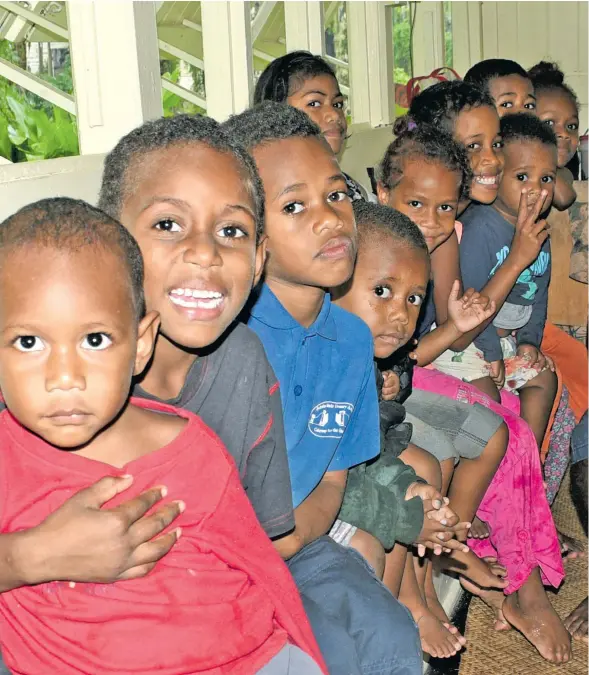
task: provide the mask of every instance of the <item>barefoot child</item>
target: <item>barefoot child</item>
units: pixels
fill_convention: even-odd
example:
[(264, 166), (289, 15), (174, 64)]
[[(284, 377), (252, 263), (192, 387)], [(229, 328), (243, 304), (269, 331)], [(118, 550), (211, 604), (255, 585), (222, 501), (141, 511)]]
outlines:
[(144, 578), (107, 585), (86, 584), (48, 577), (42, 583), (5, 592), (0, 597), (1, 643), (9, 670), (32, 675), (42, 672), (191, 673), (288, 673), (289, 655), (299, 660), (298, 673), (322, 672), (309, 654), (320, 658), (291, 577), (262, 530), (242, 488), (234, 463), (216, 435), (196, 416), (161, 404), (129, 399), (131, 380), (150, 360), (159, 323), (157, 312), (144, 312), (142, 258), (137, 244), (122, 226), (102, 212), (82, 202), (66, 199), (40, 201), (23, 209), (0, 225), (0, 328), (3, 338), (0, 353), (0, 386), (7, 409), (0, 416), (2, 443), (2, 471), (6, 497), (1, 514), (1, 532), (8, 534), (36, 527), (73, 492), (84, 488), (104, 474), (122, 475), (133, 472), (133, 492), (138, 495), (152, 484), (165, 483), (168, 496), (181, 503), (175, 546), (163, 562)]
[[(348, 469), (379, 454), (378, 406), (372, 364), (372, 341), (368, 328), (359, 319), (332, 304), (324, 289), (340, 285), (351, 276), (356, 255), (356, 228), (347, 186), (336, 159), (317, 126), (302, 112), (288, 105), (267, 102), (230, 119), (223, 127), (250, 150), (258, 167), (266, 194), (266, 229), (268, 236), (268, 261), (265, 272), (265, 282), (251, 310), (249, 324), (259, 335), (281, 384), (296, 524), (292, 538), (302, 550), (288, 562), (331, 673), (421, 673), (422, 665), (417, 629), (409, 614), (370, 571), (361, 555), (328, 537), (341, 506)], [(351, 532), (332, 532), (339, 540), (348, 544)]]
[[(426, 127), (409, 130), (401, 125), (396, 125), (397, 139), (388, 147), (379, 169), (378, 200), (400, 210), (415, 221), (424, 234), (433, 260), (436, 250), (445, 243), (454, 231), (455, 214), (459, 201), (467, 190), (471, 177), (464, 150), (447, 135)], [(498, 416), (479, 404), (474, 408), (415, 389), (405, 404), (412, 422), (416, 417), (414, 441), (437, 455), (442, 461), (443, 487), (462, 519), (472, 519), (505, 452), (507, 445), (507, 433)], [(457, 325), (468, 328), (478, 325), (494, 312), (493, 303), (487, 307), (479, 305), (479, 296), (470, 291), (460, 300), (456, 297), (448, 306), (452, 309), (452, 317), (435, 330), (422, 335), (416, 353), (421, 364), (431, 361), (444, 351), (462, 334)], [(446, 466), (447, 460), (434, 450), (430, 450), (432, 443), (439, 443), (447, 434), (455, 446), (451, 467)], [(435, 433), (424, 433), (421, 424), (443, 419), (443, 430), (437, 427)], [(454, 458), (462, 460), (454, 470)], [(482, 562), (470, 560), (474, 566), (482, 566)], [(465, 306), (468, 297), (471, 310)]]
[[(352, 279), (333, 291), (335, 303), (361, 317), (370, 328), (373, 336), (376, 365), (387, 363), (397, 350), (401, 350), (413, 334), (429, 278), (429, 256), (424, 238), (417, 227), (406, 217), (392, 209), (382, 206), (358, 202), (354, 207), (359, 236), (358, 255)], [(393, 593), (399, 594), (398, 584), (395, 589), (391, 581), (399, 569), (402, 575), (399, 598), (411, 611), (418, 625), (424, 651), (436, 657), (448, 657), (455, 653), (465, 642), (450, 625), (447, 617), (440, 618), (425, 604), (415, 576), (413, 556), (406, 548), (398, 545), (387, 555), (385, 581)], [(380, 458), (370, 465), (367, 471), (375, 471), (396, 450), (391, 445), (390, 431), (387, 431)], [(402, 447), (398, 457), (410, 466), (415, 453), (425, 453), (420, 448), (409, 446), (411, 454)], [(381, 406), (381, 420), (389, 405), (401, 405), (391, 401), (382, 401)], [(444, 546), (446, 551), (462, 548), (467, 553), (467, 549), (448, 541)], [(448, 401), (448, 407), (461, 405)], [(408, 544), (415, 543), (415, 539), (402, 542)], [(350, 512), (353, 519), (358, 510)], [(465, 522), (455, 527), (469, 526)]]
[[(510, 429), (508, 450), (479, 507), (478, 514), (491, 528), (490, 540), (469, 539), (469, 545), (481, 557), (498, 556), (499, 560), (508, 570), (508, 586), (505, 593), (520, 595), (531, 607), (539, 596), (547, 601), (540, 577), (540, 570), (552, 585), (558, 586), (563, 577), (555, 530), (543, 486), (537, 446), (532, 432), (522, 419), (503, 406), (496, 404), (469, 385), (439, 372), (418, 367), (414, 374), (414, 387), (462, 401), (467, 405), (477, 402), (499, 414)], [(444, 225), (441, 217), (429, 221), (425, 212), (416, 216), (415, 206), (422, 204), (442, 204), (440, 197), (447, 201), (448, 195), (439, 193), (453, 175), (455, 184), (454, 204), (458, 199), (460, 169), (453, 170), (442, 162), (434, 162), (440, 167), (433, 182), (429, 176), (433, 150), (421, 148), (415, 141), (439, 136), (439, 131), (428, 131), (426, 123), (419, 122), (416, 127), (391, 144), (381, 165), (380, 174), (379, 198), (414, 217), (426, 234), (435, 229), (453, 233), (435, 249), (432, 258), (434, 289), (439, 276), (452, 265), (453, 255), (445, 256), (447, 246), (455, 237), (451, 223)], [(436, 97), (426, 111), (441, 115), (437, 123), (451, 110), (454, 102), (461, 111), (463, 101), (480, 101), (481, 94), (471, 90), (457, 96), (455, 87), (442, 98)], [(486, 130), (484, 126), (473, 129), (480, 137), (474, 141), (487, 147), (481, 153), (488, 167), (493, 155), (492, 144), (498, 133), (498, 120), (497, 127)], [(513, 250), (509, 255), (514, 258), (537, 245), (526, 225), (520, 229), (521, 251)], [(439, 307), (426, 301), (426, 320), (422, 321), (421, 336), (429, 336), (438, 331), (429, 332)], [(520, 545), (517, 532), (523, 529), (529, 531), (533, 556), (529, 555), (529, 547)], [(503, 602), (503, 594), (484, 592), (484, 598), (491, 597), (499, 609)], [(499, 611), (496, 628), (506, 627)], [(419, 355), (419, 347), (416, 353), (420, 364), (425, 365), (429, 362)], [(420, 168), (419, 172), (412, 170), (413, 161)], [(468, 127), (474, 120), (467, 119), (463, 126)], [(542, 647), (544, 653), (551, 657), (552, 653)], [(462, 498), (470, 499), (469, 489)], [(450, 123), (454, 129), (455, 112)], [(440, 147), (437, 139), (432, 148)], [(405, 183), (405, 173), (411, 179)], [(485, 531), (478, 523), (482, 535)], [(439, 255), (439, 265), (434, 261)], [(455, 275), (459, 277), (457, 264)]]

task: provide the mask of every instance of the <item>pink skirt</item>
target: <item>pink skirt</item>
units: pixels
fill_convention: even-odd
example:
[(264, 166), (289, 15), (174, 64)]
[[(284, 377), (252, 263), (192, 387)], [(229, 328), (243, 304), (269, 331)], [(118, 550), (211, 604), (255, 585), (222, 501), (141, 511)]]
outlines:
[(565, 577), (558, 536), (544, 487), (539, 451), (532, 430), (519, 415), (519, 398), (505, 390), (501, 392), (502, 405), (497, 404), (472, 385), (433, 369), (415, 367), (412, 387), (434, 393), (470, 404), (477, 402), (491, 409), (502, 417), (509, 431), (509, 441), (507, 451), (477, 511), (477, 516), (489, 526), (491, 536), (485, 540), (469, 539), (468, 544), (478, 557), (493, 556), (507, 569), (509, 585), (505, 590), (506, 595), (518, 591), (535, 567), (540, 567), (543, 583), (557, 588)]

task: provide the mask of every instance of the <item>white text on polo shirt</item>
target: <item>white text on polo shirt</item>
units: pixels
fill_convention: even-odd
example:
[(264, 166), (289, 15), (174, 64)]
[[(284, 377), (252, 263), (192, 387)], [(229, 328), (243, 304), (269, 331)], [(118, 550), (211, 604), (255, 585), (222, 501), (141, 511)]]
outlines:
[(326, 438), (340, 438), (343, 434), (354, 410), (354, 405), (346, 402), (338, 402), (326, 401), (315, 406), (311, 412), (308, 424), (309, 429), (314, 436)]

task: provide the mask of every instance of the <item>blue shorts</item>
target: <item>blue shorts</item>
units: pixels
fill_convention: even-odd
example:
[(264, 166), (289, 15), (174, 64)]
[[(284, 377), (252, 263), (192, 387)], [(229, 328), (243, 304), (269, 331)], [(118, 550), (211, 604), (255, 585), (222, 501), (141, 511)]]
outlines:
[(383, 584), (376, 577), (372, 569), (361, 555), (353, 549), (342, 547), (326, 535), (306, 546), (287, 562), (298, 588), (315, 636), (327, 665), (330, 675), (422, 675), (422, 653), (418, 630), (408, 610), (398, 602)]

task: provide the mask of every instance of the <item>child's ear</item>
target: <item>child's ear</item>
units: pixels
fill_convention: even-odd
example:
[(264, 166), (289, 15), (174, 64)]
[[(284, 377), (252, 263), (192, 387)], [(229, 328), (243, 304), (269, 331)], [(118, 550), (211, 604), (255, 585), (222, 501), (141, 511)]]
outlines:
[(160, 317), (158, 312), (150, 310), (140, 322), (138, 327), (137, 344), (134, 373), (135, 376), (140, 375), (146, 367), (152, 356), (160, 324)]
[(379, 181), (377, 184), (377, 197), (380, 204), (388, 205), (389, 195), (389, 190)]
[(266, 260), (267, 254), (267, 242), (268, 240), (266, 235), (262, 235), (257, 245), (255, 257), (255, 266), (254, 287), (258, 284), (263, 272)]

